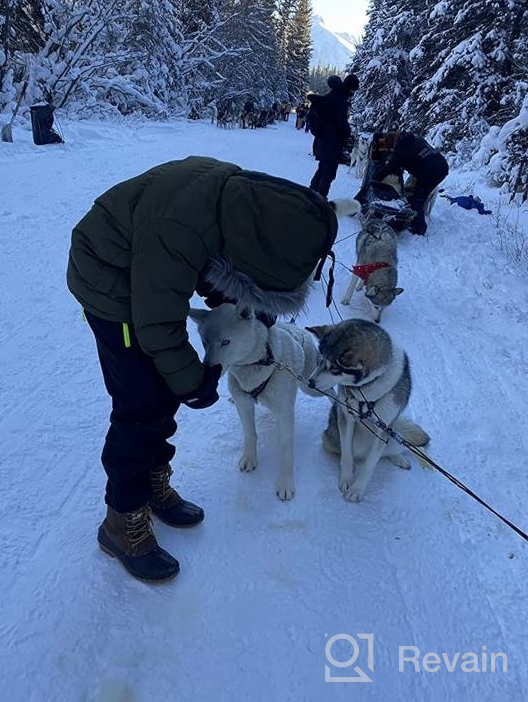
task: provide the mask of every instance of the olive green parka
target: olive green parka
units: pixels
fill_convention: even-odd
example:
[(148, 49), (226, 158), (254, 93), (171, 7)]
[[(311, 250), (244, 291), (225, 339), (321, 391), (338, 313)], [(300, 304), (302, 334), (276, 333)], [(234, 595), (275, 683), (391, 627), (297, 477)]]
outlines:
[(291, 314), (303, 307), (307, 293), (308, 281), (319, 259), (329, 252), (337, 232), (337, 221), (333, 210), (323, 198), (300, 185), (264, 174), (242, 170), (236, 165), (202, 157), (191, 157), (166, 163), (113, 187), (97, 199), (91, 209), (73, 229), (67, 276), (68, 287), (86, 311), (107, 320), (132, 324), (142, 350), (152, 358), (158, 370), (176, 395), (185, 395), (197, 389), (203, 378), (203, 366), (188, 339), (186, 323), (192, 294), (220, 293), (225, 299), (250, 305), (258, 311), (273, 314)]

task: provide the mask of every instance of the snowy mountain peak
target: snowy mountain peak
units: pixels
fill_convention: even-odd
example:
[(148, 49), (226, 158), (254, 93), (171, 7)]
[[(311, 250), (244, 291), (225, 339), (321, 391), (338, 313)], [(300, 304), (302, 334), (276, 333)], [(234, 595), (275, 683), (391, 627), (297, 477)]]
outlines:
[(322, 66), (328, 66), (335, 67), (342, 70), (350, 63), (351, 57), (355, 50), (352, 36), (345, 32), (335, 32), (328, 28), (325, 23), (324, 18), (318, 15), (314, 15), (312, 25), (312, 40), (313, 50), (311, 62), (311, 67)]

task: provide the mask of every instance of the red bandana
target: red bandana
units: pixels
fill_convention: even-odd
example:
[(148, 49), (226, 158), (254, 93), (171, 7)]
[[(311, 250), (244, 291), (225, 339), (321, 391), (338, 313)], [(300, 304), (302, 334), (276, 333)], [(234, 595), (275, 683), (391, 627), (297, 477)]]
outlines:
[(361, 279), (366, 283), (370, 275), (375, 271), (383, 268), (390, 267), (389, 263), (382, 262), (369, 263), (371, 264), (357, 265), (353, 266), (352, 270), (354, 274)]

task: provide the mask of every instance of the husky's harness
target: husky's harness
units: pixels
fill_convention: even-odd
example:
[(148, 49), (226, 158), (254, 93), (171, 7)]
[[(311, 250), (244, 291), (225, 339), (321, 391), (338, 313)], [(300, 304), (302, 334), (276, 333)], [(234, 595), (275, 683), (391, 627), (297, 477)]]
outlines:
[(362, 420), (364, 419), (368, 419), (375, 414), (375, 406), (377, 401), (370, 401), (366, 400), (365, 396), (361, 389), (362, 388), (357, 388), (363, 398), (362, 400), (358, 400), (353, 391), (355, 388), (349, 386), (346, 387), (345, 394), (347, 402), (357, 403), (358, 408), (357, 411), (358, 419)]
[[(344, 386), (346, 401), (357, 405), (357, 415), (359, 420), (368, 419), (374, 415), (375, 415), (375, 407), (377, 400), (371, 401), (367, 400), (361, 386)], [(334, 363), (343, 374), (352, 376), (356, 373), (338, 362)], [(361, 400), (358, 399), (354, 391), (358, 392), (361, 396)]]
[[(272, 350), (268, 341), (266, 345), (266, 356), (258, 361), (251, 365), (256, 365), (264, 367), (269, 367), (274, 365), (275, 361)], [(273, 371), (268, 378), (251, 391), (247, 391), (247, 394), (255, 401), (257, 401), (259, 397), (266, 388), (271, 379), (273, 375)]]
[(352, 270), (355, 275), (367, 283), (368, 279), (371, 274), (377, 270), (384, 268), (389, 268), (390, 264), (383, 262), (368, 263), (370, 264), (357, 265), (353, 266)]

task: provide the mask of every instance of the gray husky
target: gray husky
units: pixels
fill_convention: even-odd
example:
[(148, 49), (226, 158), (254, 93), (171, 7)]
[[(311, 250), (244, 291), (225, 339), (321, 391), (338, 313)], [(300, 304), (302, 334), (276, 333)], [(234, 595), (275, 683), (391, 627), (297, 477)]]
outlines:
[(277, 495), (282, 500), (291, 500), (294, 494), (294, 467), (293, 444), (295, 403), (298, 387), (297, 381), (288, 371), (278, 369), (274, 362), (284, 363), (298, 375), (308, 376), (315, 370), (318, 360), (318, 350), (311, 335), (292, 324), (277, 323), (269, 328), (256, 318), (251, 307), (224, 304), (211, 311), (191, 309), (190, 316), (197, 322), (205, 351), (205, 363), (209, 365), (221, 364), (224, 371), (228, 371), (229, 390), (236, 406), (244, 433), (244, 449), (239, 464), (240, 470), (250, 472), (257, 467), (257, 437), (255, 421), (255, 403), (261, 403), (272, 411), (277, 423), (277, 440), (280, 456)]
[[(426, 446), (430, 438), (419, 426), (400, 416), (407, 405), (411, 390), (411, 378), (408, 357), (391, 339), (388, 333), (376, 324), (365, 320), (355, 319), (336, 325), (313, 327), (308, 329), (318, 338), (321, 357), (320, 363), (310, 379), (312, 387), (325, 391), (337, 385), (337, 399), (348, 404), (357, 412), (365, 413), (370, 409), (387, 425), (392, 427), (405, 438), (417, 446)], [(339, 487), (348, 501), (357, 502), (363, 498), (377, 463), (384, 457), (403, 469), (410, 469), (410, 462), (402, 455), (403, 447), (392, 440), (385, 444), (383, 432), (376, 429), (372, 432), (359, 422), (357, 414), (351, 415), (339, 403), (334, 403), (330, 411), (328, 426), (323, 435), (323, 445), (327, 451), (340, 456), (340, 472)]]
[(357, 261), (351, 282), (342, 300), (342, 305), (348, 305), (355, 290), (365, 287), (365, 295), (372, 304), (374, 315), (374, 321), (379, 322), (383, 309), (392, 303), (396, 296), (402, 293), (403, 289), (397, 286), (397, 240), (395, 232), (390, 225), (379, 219), (372, 218), (367, 220), (362, 231), (358, 235), (356, 241), (356, 253)]

